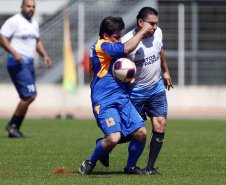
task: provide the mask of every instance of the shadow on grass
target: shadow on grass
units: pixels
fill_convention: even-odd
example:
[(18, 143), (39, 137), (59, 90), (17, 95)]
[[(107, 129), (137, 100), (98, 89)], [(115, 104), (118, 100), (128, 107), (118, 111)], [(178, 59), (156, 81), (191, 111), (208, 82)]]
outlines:
[(25, 140), (30, 139), (32, 138), (30, 137), (19, 137), (21, 138), (13, 137), (9, 137), (8, 135), (6, 136), (0, 136), (0, 139), (4, 139), (15, 140), (19, 140), (17, 139), (22, 140), (27, 139)]
[(89, 175), (113, 175), (117, 174), (115, 175), (120, 174), (118, 175), (126, 174), (124, 172), (120, 171), (112, 171), (108, 172), (104, 171), (105, 172), (101, 171), (97, 171), (93, 172)]
[(5, 136), (1, 135), (0, 138), (1, 139), (14, 139), (16, 138), (11, 138), (7, 135), (3, 135)]
[[(56, 169), (53, 173), (55, 175), (81, 175), (80, 172), (70, 171), (64, 168), (60, 168)], [(90, 174), (88, 175), (120, 175), (125, 174), (121, 171), (116, 171), (108, 172), (98, 171), (98, 172), (96, 171), (94, 172), (93, 172)]]

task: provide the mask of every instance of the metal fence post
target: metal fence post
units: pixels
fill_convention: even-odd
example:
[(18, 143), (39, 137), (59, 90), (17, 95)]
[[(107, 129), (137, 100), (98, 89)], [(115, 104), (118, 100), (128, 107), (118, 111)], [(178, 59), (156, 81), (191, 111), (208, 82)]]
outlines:
[(84, 53), (84, 23), (85, 19), (84, 18), (84, 4), (83, 2), (79, 2), (78, 7), (78, 85), (80, 86), (84, 85), (84, 71), (83, 67), (81, 63), (83, 59)]
[(178, 85), (180, 86), (184, 86), (185, 82), (185, 50), (184, 45), (185, 39), (184, 41), (185, 29), (185, 25), (184, 20), (185, 22), (184, 4), (178, 4)]

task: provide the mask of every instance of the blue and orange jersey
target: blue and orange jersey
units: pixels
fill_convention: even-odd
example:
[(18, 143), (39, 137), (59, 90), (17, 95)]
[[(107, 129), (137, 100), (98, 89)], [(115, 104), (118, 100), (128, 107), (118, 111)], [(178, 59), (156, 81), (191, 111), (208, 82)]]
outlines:
[(101, 39), (100, 39), (96, 41), (91, 49), (90, 54), (90, 62), (91, 84), (91, 95), (92, 105), (95, 106), (100, 104), (100, 102), (102, 103), (112, 101), (115, 99), (125, 98), (129, 96), (127, 94), (126, 91), (126, 84), (115, 79), (112, 73), (112, 67), (114, 63), (117, 59), (125, 57), (124, 48), (124, 44), (117, 44), (107, 40)]

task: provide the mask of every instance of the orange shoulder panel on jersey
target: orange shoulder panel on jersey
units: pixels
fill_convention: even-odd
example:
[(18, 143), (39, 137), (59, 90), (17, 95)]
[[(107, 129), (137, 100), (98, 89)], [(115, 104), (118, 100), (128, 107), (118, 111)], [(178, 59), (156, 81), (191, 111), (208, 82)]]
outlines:
[(100, 78), (105, 76), (108, 72), (111, 60), (114, 58), (110, 56), (102, 50), (101, 45), (104, 42), (112, 43), (112, 42), (107, 40), (101, 39), (99, 40), (98, 41), (96, 45), (96, 52), (99, 59), (101, 65), (101, 69), (98, 73), (97, 76), (100, 77)]
[(101, 105), (98, 105), (93, 108), (96, 110), (97, 114), (99, 114), (100, 106)]

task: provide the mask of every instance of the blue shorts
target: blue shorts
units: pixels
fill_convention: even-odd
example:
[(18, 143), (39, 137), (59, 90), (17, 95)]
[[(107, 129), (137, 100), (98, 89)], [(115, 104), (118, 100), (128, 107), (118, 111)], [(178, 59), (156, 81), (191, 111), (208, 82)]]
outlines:
[(133, 132), (139, 128), (144, 127), (145, 125), (144, 121), (142, 119), (139, 115), (129, 99), (123, 98), (125, 99), (120, 99), (101, 104), (94, 107), (93, 108), (93, 112), (96, 119), (98, 125), (105, 135), (106, 136), (114, 132), (121, 132), (125, 137)]
[(153, 95), (148, 98), (131, 99), (132, 104), (133, 104), (137, 111), (143, 119), (143, 120), (147, 120), (146, 113), (149, 117), (154, 116), (163, 117), (167, 118), (167, 110), (168, 108), (167, 103), (166, 92), (164, 91), (161, 92)]
[[(21, 99), (32, 96), (37, 94), (35, 84), (35, 71), (33, 61), (29, 61), (31, 62), (26, 62), (18, 63), (18, 65), (7, 66), (8, 71), (13, 83), (15, 83), (14, 84)], [(12, 58), (9, 59), (12, 60)]]

